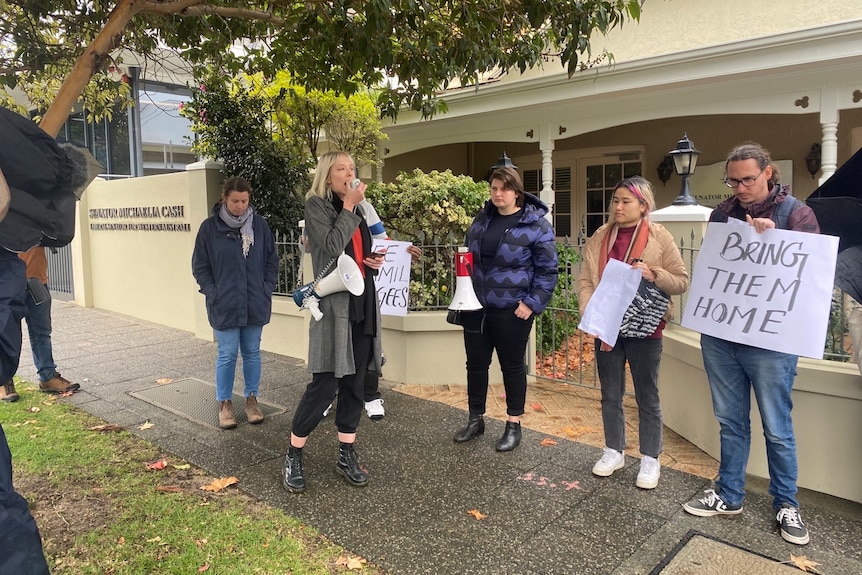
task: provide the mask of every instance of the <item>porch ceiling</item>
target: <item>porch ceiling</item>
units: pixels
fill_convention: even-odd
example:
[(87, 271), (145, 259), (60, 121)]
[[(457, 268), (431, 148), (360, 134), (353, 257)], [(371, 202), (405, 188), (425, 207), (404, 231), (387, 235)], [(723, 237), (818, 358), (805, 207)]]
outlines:
[[(823, 91), (836, 91), (839, 109), (862, 107), (862, 101), (853, 102), (852, 91), (862, 89), (862, 19), (856, 21), (619, 64), (613, 67), (583, 72), (570, 79), (564, 74), (546, 75), (525, 80), (486, 85), (443, 95), (450, 110), (428, 122), (410, 112), (398, 117), (398, 123), (384, 128), (389, 137), (387, 157), (425, 148), (454, 143), (486, 141), (538, 142), (542, 136), (557, 140), (558, 126), (566, 126), (565, 138), (615, 126), (642, 121), (673, 117), (730, 114), (808, 114), (821, 112)], [(808, 96), (807, 108), (795, 104), (802, 96)]]

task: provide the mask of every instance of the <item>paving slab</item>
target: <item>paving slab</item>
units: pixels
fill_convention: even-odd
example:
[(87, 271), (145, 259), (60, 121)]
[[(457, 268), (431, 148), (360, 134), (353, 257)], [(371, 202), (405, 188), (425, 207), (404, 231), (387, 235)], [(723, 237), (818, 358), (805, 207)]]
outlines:
[[(765, 482), (750, 478), (744, 512), (737, 517), (699, 518), (687, 515), (680, 505), (711, 486), (710, 478), (664, 468), (658, 488), (647, 492), (634, 487), (639, 461), (627, 451), (626, 467), (609, 478), (594, 477), (590, 471), (602, 450), (549, 432), (558, 428), (546, 413), (535, 412), (525, 419), (522, 444), (512, 453), (498, 453), (493, 449), (505, 423), (486, 415), (486, 435), (464, 444), (454, 444), (451, 436), (466, 422), (464, 387), (434, 386), (443, 402), (398, 392), (384, 381), (386, 418), (374, 422), (363, 415), (356, 442), (360, 460), (370, 473), (369, 486), (355, 489), (336, 473), (337, 439), (333, 418), (326, 418), (312, 435), (304, 453), (309, 486), (305, 494), (288, 494), (281, 485), (282, 460), (288, 445), (292, 413), (311, 377), (300, 360), (264, 352), (260, 399), (281, 409), (257, 426), (244, 424), (225, 432), (140, 398), (162, 378), (203, 382), (206, 394), (211, 393), (217, 345), (188, 333), (108, 312), (55, 301), (53, 312), (54, 343), (63, 376), (82, 384), (82, 391), (62, 399), (110, 423), (117, 423), (172, 455), (183, 458), (216, 476), (236, 475), (243, 491), (319, 530), (325, 536), (394, 575), (459, 575), (464, 573), (536, 575), (648, 575), (661, 566), (656, 575), (676, 575), (706, 556), (727, 556), (727, 564), (752, 566), (748, 573), (766, 573), (752, 557), (777, 565), (793, 553), (821, 563), (818, 572), (839, 575), (862, 574), (862, 505), (811, 492), (800, 491), (803, 516), (813, 535), (809, 546), (800, 547), (784, 542), (778, 534)], [(541, 391), (556, 413), (599, 413), (596, 392), (574, 393)], [(26, 343), (19, 375), (33, 382), (36, 376)], [(692, 531), (703, 535), (704, 540), (679, 544)], [(678, 563), (664, 561), (677, 550)], [(240, 369), (235, 390), (242, 390)], [(139, 429), (148, 420), (154, 427)]]

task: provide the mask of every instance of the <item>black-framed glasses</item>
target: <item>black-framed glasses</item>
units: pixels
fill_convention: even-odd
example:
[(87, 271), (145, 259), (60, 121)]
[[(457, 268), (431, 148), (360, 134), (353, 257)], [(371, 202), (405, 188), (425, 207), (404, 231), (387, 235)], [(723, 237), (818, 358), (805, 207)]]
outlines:
[(756, 176), (749, 176), (739, 179), (724, 177), (723, 183), (728, 187), (732, 189), (736, 189), (740, 184), (747, 188), (753, 186), (757, 179), (763, 174), (763, 170)]

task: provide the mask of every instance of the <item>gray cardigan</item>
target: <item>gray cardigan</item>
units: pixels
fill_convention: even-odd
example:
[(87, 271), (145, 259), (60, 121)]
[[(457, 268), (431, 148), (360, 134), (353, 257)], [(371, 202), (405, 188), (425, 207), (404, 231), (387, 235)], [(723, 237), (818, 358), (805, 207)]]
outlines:
[[(312, 373), (334, 372), (336, 379), (356, 373), (353, 351), (352, 332), (349, 319), (349, 292), (344, 291), (325, 296), (319, 304), (323, 317), (320, 321), (311, 320), (309, 330), (308, 371)], [(329, 262), (343, 253), (355, 230), (362, 220), (362, 216), (346, 210), (337, 212), (329, 200), (315, 196), (307, 200), (305, 208), (305, 229), (308, 236), (315, 278)], [(368, 370), (381, 376), (381, 360), (382, 356), (379, 305), (375, 305), (377, 312), (377, 332), (374, 338), (374, 355)], [(335, 269), (334, 264), (326, 274), (330, 273)], [(373, 296), (376, 302), (376, 291)]]

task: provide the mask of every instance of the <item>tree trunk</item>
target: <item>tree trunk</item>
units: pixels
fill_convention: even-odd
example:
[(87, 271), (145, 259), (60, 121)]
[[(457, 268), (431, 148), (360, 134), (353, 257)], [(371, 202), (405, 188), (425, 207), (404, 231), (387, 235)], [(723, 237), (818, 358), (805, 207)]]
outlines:
[(128, 23), (141, 9), (141, 0), (119, 0), (102, 30), (76, 62), (71, 72), (63, 83), (57, 95), (39, 125), (49, 135), (56, 137), (81, 94), (96, 71), (102, 66), (110, 52), (120, 45), (123, 33)]

